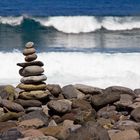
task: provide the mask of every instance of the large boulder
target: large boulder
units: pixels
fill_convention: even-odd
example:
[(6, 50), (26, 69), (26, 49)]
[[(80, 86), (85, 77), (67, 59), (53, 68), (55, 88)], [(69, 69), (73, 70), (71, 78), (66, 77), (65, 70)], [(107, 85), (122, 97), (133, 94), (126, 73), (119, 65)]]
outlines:
[(44, 71), (44, 69), (42, 67), (38, 66), (27, 66), (27, 67), (20, 69), (19, 72), (20, 75), (25, 77), (30, 76), (34, 76), (42, 74)]

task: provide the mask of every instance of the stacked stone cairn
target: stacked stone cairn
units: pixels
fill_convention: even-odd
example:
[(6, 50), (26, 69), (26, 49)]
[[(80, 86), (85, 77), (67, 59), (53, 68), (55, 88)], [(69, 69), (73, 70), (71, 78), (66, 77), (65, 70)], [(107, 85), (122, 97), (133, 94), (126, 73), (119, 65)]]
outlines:
[(27, 62), (21, 63), (16, 64), (21, 67), (23, 67), (19, 70), (19, 74), (22, 76), (23, 76), (20, 81), (22, 82), (17, 86), (17, 87), (24, 91), (20, 94), (21, 98), (29, 99), (33, 99), (38, 96), (38, 94), (43, 95), (38, 97), (42, 98), (44, 97), (44, 93), (46, 88), (46, 83), (44, 81), (48, 78), (43, 74), (44, 70), (42, 67), (44, 65), (43, 62), (39, 61), (36, 61), (37, 57), (35, 47), (34, 49), (34, 44), (33, 42), (29, 42), (25, 45), (25, 49), (23, 50), (23, 54), (25, 57), (25, 61)]

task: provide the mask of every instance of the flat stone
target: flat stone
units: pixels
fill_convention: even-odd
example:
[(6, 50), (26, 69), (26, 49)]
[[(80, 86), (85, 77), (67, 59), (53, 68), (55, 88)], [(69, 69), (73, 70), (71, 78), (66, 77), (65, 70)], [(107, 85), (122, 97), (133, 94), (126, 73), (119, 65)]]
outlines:
[(20, 98), (25, 99), (32, 99), (30, 100), (35, 99), (42, 99), (47, 98), (52, 94), (47, 90), (43, 91), (41, 90), (37, 90), (35, 91), (25, 92), (21, 92), (19, 96)]
[(37, 51), (33, 48), (27, 48), (29, 49), (25, 48), (23, 51), (23, 55), (27, 56), (36, 52)]
[(25, 84), (21, 83), (16, 87), (21, 89), (23, 90), (26, 91), (41, 90), (45, 90), (46, 88), (46, 84), (45, 83), (35, 84)]
[(22, 121), (19, 123), (19, 127), (26, 128), (38, 128), (43, 126), (44, 125), (45, 125), (43, 121), (37, 118), (35, 118), (31, 119)]
[(47, 88), (51, 93), (53, 95), (57, 97), (59, 96), (59, 95), (62, 91), (61, 87), (59, 85), (55, 84), (49, 84), (48, 83)]
[(42, 107), (28, 107), (26, 110), (25, 108), (26, 112), (30, 112), (40, 110), (38, 111), (42, 110)]
[(2, 132), (6, 131), (11, 128), (13, 128), (17, 126), (16, 122), (11, 122), (13, 121), (9, 122), (0, 122), (0, 132)]
[(20, 104), (12, 102), (12, 101), (4, 99), (2, 99), (1, 98), (0, 103), (3, 107), (5, 107), (10, 110), (18, 112), (24, 112), (24, 109)]
[(29, 62), (33, 61), (37, 59), (37, 55), (34, 53), (29, 55), (28, 54), (25, 58), (25, 61), (28, 62)]
[(62, 89), (62, 93), (66, 99), (78, 98), (77, 97), (77, 92), (81, 92), (79, 91), (72, 85), (66, 85), (68, 86), (64, 86)]
[(52, 100), (49, 102), (48, 102), (47, 106), (51, 109), (59, 113), (65, 113), (70, 111), (71, 109), (71, 103), (72, 105), (71, 101), (64, 99), (60, 100)]
[(104, 93), (108, 93), (117, 94), (128, 94), (132, 96), (134, 98), (136, 98), (137, 97), (133, 90), (129, 88), (120, 86), (113, 86), (106, 88), (104, 91)]
[(94, 87), (86, 85), (80, 84), (75, 84), (74, 87), (79, 90), (85, 94), (92, 94), (90, 95), (102, 94), (103, 93), (103, 89), (97, 88), (99, 87)]
[(40, 131), (36, 129), (31, 129), (33, 128), (26, 130), (20, 132), (25, 136), (23, 137), (31, 137), (29, 138), (33, 137), (37, 137), (44, 136), (44, 134)]
[(48, 120), (48, 116), (41, 110), (35, 110), (37, 111), (33, 111), (23, 115), (19, 118), (19, 121), (21, 121), (33, 119), (38, 118), (40, 120), (42, 120), (47, 126)]
[(140, 108), (140, 102), (134, 102), (134, 103), (129, 105), (128, 107), (134, 109), (138, 108), (139, 106)]
[(31, 137), (27, 137), (20, 139), (17, 140), (59, 140), (51, 136), (33, 136)]
[(138, 140), (139, 138), (139, 133), (136, 131), (132, 129), (128, 130), (126, 130), (116, 133), (115, 134), (111, 136), (111, 140), (118, 140), (119, 137), (119, 140)]
[(23, 106), (24, 107), (38, 107), (42, 105), (42, 103), (40, 101), (36, 100), (26, 100), (20, 99), (16, 99), (15, 102)]
[(20, 75), (25, 77), (30, 76), (36, 76), (41, 74), (45, 71), (44, 70), (42, 67), (38, 66), (27, 66), (27, 67), (20, 69), (19, 72)]
[(120, 98), (120, 94), (118, 92), (114, 93), (110, 92), (107, 92), (103, 94), (94, 95), (91, 100), (92, 104), (95, 108), (99, 108), (98, 109), (103, 107), (107, 105), (107, 104), (111, 104), (119, 100)]
[(33, 76), (24, 77), (20, 80), (21, 82), (22, 83), (27, 84), (31, 84), (43, 82), (43, 81), (47, 80), (47, 77), (46, 76), (42, 74), (43, 75)]
[(30, 48), (34, 47), (34, 43), (32, 42), (27, 42), (25, 46), (27, 49)]
[(44, 66), (43, 62), (39, 61), (31, 61), (33, 62), (29, 62), (17, 63), (17, 65), (24, 68), (24, 67), (31, 66), (35, 66), (33, 65), (37, 66), (41, 66), (40, 67)]

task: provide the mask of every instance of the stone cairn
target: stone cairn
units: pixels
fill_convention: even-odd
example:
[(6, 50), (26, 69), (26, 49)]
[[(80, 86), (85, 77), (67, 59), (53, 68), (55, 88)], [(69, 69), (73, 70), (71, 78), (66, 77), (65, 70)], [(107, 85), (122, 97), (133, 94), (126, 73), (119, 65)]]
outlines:
[(34, 44), (33, 42), (29, 42), (25, 45), (25, 49), (23, 50), (23, 54), (25, 57), (25, 62), (16, 64), (21, 67), (23, 67), (19, 70), (19, 74), (22, 76), (23, 76), (20, 81), (21, 82), (17, 87), (24, 91), (19, 95), (23, 98), (30, 99), (32, 99), (31, 95), (41, 94), (42, 93), (43, 95), (46, 88), (46, 83), (44, 81), (48, 78), (43, 74), (44, 70), (42, 67), (44, 64), (40, 61), (36, 61), (37, 57), (35, 47), (34, 49)]

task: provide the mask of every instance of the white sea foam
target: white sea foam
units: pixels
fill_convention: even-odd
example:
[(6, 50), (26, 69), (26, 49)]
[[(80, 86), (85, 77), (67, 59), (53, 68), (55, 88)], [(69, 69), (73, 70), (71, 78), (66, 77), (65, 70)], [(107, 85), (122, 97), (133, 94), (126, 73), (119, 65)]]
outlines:
[(0, 23), (3, 24), (8, 24), (12, 26), (16, 26), (21, 24), (24, 18), (23, 16), (15, 17), (10, 16), (8, 17), (4, 17), (0, 16)]
[(28, 19), (29, 20), (35, 20), (33, 21), (38, 22), (43, 26), (48, 27), (52, 27), (59, 31), (66, 33), (86, 33), (93, 32), (102, 28), (104, 28), (108, 30), (116, 31), (121, 30), (131, 30), (136, 28), (140, 28), (140, 17), (104, 17), (86, 16), (67, 16), (41, 17), (30, 17), (26, 15), (23, 16), (15, 17), (1, 17), (0, 15), (0, 23), (3, 24), (8, 24), (14, 26), (20, 25), (24, 20), (24, 18)]
[[(45, 73), (48, 78), (47, 82), (50, 83), (55, 83), (63, 85), (69, 84), (80, 83), (92, 85), (92, 86), (105, 87), (113, 85), (117, 85), (126, 86), (132, 88), (139, 88), (140, 86), (140, 67), (139, 63), (140, 57), (140, 53), (120, 53), (116, 54), (98, 53), (75, 53), (77, 52), (71, 53), (55, 52), (52, 52), (48, 53), (39, 53), (38, 56), (38, 60), (40, 60), (44, 62), (45, 66), (44, 65)], [(0, 52), (0, 64), (1, 68), (0, 73), (0, 84), (11, 84), (15, 85), (19, 83), (20, 79), (20, 77), (18, 73), (19, 68), (20, 67), (16, 66), (16, 63), (25, 61), (24, 60), (22, 54), (18, 52), (8, 53), (4, 53)]]

